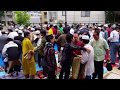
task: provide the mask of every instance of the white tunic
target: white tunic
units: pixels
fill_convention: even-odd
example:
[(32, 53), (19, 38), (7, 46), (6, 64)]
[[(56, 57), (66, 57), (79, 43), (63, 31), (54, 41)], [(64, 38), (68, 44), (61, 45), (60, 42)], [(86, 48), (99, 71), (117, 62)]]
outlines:
[(94, 50), (92, 46), (88, 44), (87, 43), (84, 47), (89, 49), (90, 51), (90, 53), (89, 53), (85, 51), (81, 51), (82, 56), (81, 61), (82, 64), (85, 64), (86, 62), (85, 69), (85, 76), (88, 75), (92, 75), (94, 71)]

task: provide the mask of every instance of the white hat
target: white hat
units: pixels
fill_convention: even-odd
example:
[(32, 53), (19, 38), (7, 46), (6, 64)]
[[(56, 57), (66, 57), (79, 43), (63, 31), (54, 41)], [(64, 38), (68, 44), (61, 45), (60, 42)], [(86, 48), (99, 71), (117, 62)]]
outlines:
[(16, 33), (19, 29), (17, 28), (15, 29)]
[(101, 30), (103, 28), (99, 27), (97, 28)]
[(82, 39), (89, 40), (89, 36), (87, 35), (82, 35)]
[(41, 33), (40, 32), (38, 29), (36, 32), (35, 30), (35, 33), (36, 35)]
[(108, 27), (108, 24), (105, 24), (104, 27)]
[(32, 27), (30, 26), (29, 25), (27, 29), (30, 29)]
[(17, 32), (22, 34), (23, 33), (22, 30), (17, 30), (19, 31)]
[(18, 34), (17, 32), (11, 32), (10, 34), (9, 32), (8, 38), (10, 38), (14, 40), (14, 37), (19, 35)]
[(32, 28), (30, 29), (33, 31), (36, 29)]
[(24, 27), (20, 26), (22, 27), (19, 27), (20, 30), (24, 29)]

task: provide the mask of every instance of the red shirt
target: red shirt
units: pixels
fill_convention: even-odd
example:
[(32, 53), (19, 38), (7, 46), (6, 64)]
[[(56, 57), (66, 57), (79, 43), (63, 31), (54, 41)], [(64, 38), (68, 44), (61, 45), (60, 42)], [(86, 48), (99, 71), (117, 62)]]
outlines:
[[(74, 42), (73, 44), (78, 46), (82, 46), (82, 45), (81, 41), (76, 41), (78, 42)], [(73, 53), (78, 55), (82, 55), (81, 54), (80, 50), (74, 50)]]
[(57, 34), (57, 30), (54, 28), (52, 28), (54, 36), (55, 35)]
[(111, 31), (112, 33), (112, 28), (107, 27), (109, 28), (107, 28), (108, 36), (109, 38), (110, 36)]

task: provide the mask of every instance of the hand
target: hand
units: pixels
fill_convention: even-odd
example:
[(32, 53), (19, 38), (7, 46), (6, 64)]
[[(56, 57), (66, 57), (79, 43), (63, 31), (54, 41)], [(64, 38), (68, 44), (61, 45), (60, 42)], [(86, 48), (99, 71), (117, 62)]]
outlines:
[(34, 47), (34, 51), (38, 50), (37, 49), (37, 47)]

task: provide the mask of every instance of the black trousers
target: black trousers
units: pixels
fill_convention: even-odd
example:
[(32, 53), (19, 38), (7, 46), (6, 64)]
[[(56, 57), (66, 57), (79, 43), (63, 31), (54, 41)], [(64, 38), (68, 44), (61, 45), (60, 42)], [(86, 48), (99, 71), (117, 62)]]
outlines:
[(38, 54), (38, 66), (41, 67), (41, 60), (44, 58)]
[(103, 79), (103, 61), (94, 61), (95, 71), (93, 74), (92, 80), (93, 79), (95, 79), (98, 74), (98, 79)]
[(64, 79), (69, 79), (70, 72), (71, 64), (70, 62), (63, 62), (62, 67), (60, 72), (59, 79), (63, 79), (63, 74), (65, 74)]
[(52, 71), (48, 71), (48, 79), (56, 79), (55, 70), (55, 69)]

